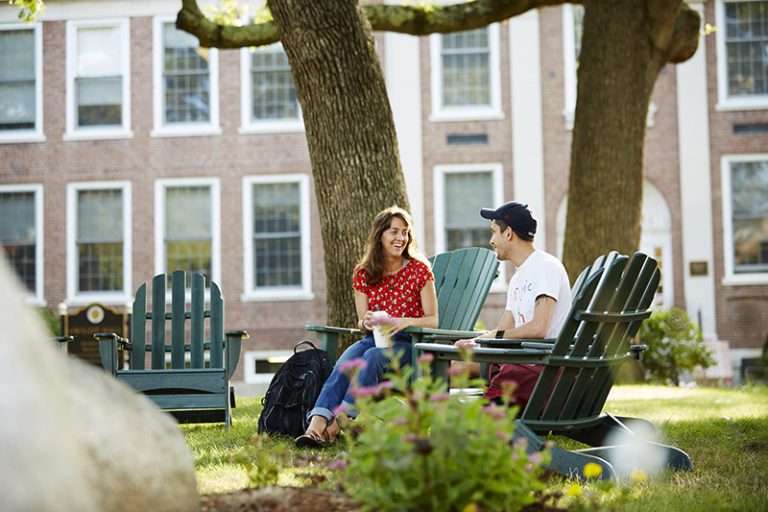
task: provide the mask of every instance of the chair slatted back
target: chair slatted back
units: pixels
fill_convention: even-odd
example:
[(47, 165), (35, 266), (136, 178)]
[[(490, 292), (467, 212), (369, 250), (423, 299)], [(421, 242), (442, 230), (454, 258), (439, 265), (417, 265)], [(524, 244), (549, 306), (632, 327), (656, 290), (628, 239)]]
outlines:
[(586, 419), (600, 414), (613, 384), (613, 368), (628, 358), (629, 346), (643, 319), (650, 315), (650, 308), (660, 277), (657, 261), (639, 252), (631, 258), (612, 253), (604, 259), (598, 259), (586, 275), (582, 274), (577, 282), (579, 288), (568, 319), (553, 347), (549, 363), (544, 368), (522, 417), (535, 423)]
[[(140, 285), (135, 295), (131, 325), (132, 346), (131, 361), (131, 370), (145, 370), (145, 351), (151, 351), (150, 363), (153, 370), (161, 370), (166, 368), (166, 352), (171, 352), (171, 369), (185, 369), (185, 353), (190, 352), (190, 368), (200, 369), (205, 367), (205, 350), (207, 345), (210, 351), (209, 368), (223, 368), (224, 325), (223, 320), (223, 298), (219, 287), (215, 282), (210, 282), (209, 293), (210, 309), (205, 309), (205, 277), (198, 273), (190, 273), (190, 302), (188, 311), (187, 306), (186, 272), (177, 270), (171, 274), (170, 311), (166, 312), (167, 287), (167, 274), (156, 275), (152, 280), (152, 300), (151, 309), (147, 311), (147, 283)], [(205, 338), (205, 318), (209, 318), (209, 342)], [(170, 320), (170, 344), (166, 343), (167, 320)], [(147, 319), (150, 323), (150, 346), (147, 346)], [(189, 331), (187, 334), (187, 320), (189, 320)]]
[(473, 247), (460, 249), (439, 254), (430, 258), (432, 265), (438, 301), (439, 329), (465, 330), (473, 329), (497, 272), (499, 264), (493, 251), (483, 248)]

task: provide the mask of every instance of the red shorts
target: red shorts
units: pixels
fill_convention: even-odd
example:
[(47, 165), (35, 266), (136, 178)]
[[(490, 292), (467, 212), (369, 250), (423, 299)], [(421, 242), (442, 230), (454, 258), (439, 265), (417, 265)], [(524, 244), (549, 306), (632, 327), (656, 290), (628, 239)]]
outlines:
[(539, 376), (543, 369), (542, 365), (526, 364), (492, 364), (490, 367), (491, 378), (488, 388), (483, 396), (488, 399), (495, 399), (503, 396), (503, 383), (514, 383), (515, 386), (511, 396), (513, 403), (519, 406), (521, 411), (524, 409), (533, 391)]

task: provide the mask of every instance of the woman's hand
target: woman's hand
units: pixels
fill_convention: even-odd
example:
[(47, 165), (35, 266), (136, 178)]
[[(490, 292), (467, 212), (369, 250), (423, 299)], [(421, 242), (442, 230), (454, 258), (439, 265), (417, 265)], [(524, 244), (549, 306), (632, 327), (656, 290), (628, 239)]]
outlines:
[(393, 335), (407, 328), (412, 326), (412, 318), (392, 318), (391, 321), (392, 328), (390, 332)]
[(368, 331), (372, 331), (374, 326), (373, 323), (373, 311), (367, 310), (361, 320), (359, 325), (362, 325), (362, 329)]

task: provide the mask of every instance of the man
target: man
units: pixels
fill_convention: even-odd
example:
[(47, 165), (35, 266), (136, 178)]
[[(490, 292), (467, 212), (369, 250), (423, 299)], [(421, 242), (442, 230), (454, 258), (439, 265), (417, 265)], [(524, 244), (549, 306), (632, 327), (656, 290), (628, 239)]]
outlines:
[[(505, 338), (524, 339), (557, 337), (567, 318), (571, 305), (570, 283), (562, 263), (555, 257), (534, 247), (533, 240), (536, 232), (537, 222), (527, 205), (511, 201), (494, 210), (486, 208), (481, 209), (481, 216), (492, 221), (490, 243), (500, 261), (511, 261), (516, 268), (516, 272), (510, 281), (505, 310), (495, 330), (484, 333), (477, 338)], [(523, 409), (529, 399), (543, 366), (528, 364), (501, 364), (498, 373), (493, 375), (484, 396), (491, 400), (498, 400), (502, 395), (503, 384), (514, 382), (516, 386), (512, 395), (513, 400)], [(477, 347), (475, 340), (458, 340), (455, 345), (467, 347)]]

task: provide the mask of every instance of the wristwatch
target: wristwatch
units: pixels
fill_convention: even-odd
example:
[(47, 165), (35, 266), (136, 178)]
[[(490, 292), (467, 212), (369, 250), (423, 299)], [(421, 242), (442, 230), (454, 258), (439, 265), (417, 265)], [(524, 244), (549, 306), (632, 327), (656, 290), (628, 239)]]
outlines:
[(495, 335), (495, 339), (500, 339), (504, 338), (505, 329), (500, 329), (496, 331)]

